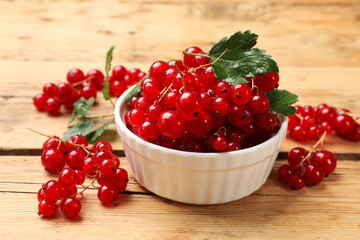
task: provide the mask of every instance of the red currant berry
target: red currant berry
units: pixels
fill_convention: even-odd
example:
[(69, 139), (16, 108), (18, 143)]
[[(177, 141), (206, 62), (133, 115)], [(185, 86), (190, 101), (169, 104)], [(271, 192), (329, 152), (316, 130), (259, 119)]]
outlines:
[(199, 94), (195, 92), (185, 92), (179, 96), (176, 102), (176, 110), (180, 113), (183, 118), (187, 120), (191, 120), (199, 116), (203, 109), (202, 99), (201, 98)]
[(290, 176), (294, 173), (292, 168), (289, 165), (285, 164), (278, 168), (278, 169), (277, 173), (278, 177), (282, 182), (287, 183)]
[(252, 96), (252, 92), (250, 87), (247, 85), (243, 83), (237, 83), (232, 89), (230, 93), (230, 95), (231, 101), (238, 105), (243, 105), (247, 103), (251, 100)]
[(165, 107), (168, 109), (175, 109), (176, 103), (177, 100), (180, 95), (179, 91), (175, 90), (171, 90), (173, 91), (170, 91), (165, 95), (164, 100)]
[(149, 121), (145, 121), (139, 128), (139, 133), (140, 137), (146, 141), (152, 142), (159, 138), (160, 135), (160, 131), (158, 126), (155, 122)]
[(237, 142), (233, 141), (229, 141), (228, 144), (229, 145), (225, 148), (224, 152), (236, 151), (241, 149), (241, 147)]
[(116, 67), (115, 65), (112, 71), (112, 77), (116, 80), (122, 81), (127, 73), (128, 73), (127, 69), (123, 66), (121, 65), (117, 65)]
[(60, 101), (55, 98), (48, 98), (45, 103), (44, 106), (45, 111), (50, 115), (55, 116), (59, 115), (60, 113), (61, 105)]
[(108, 185), (103, 185), (99, 188), (98, 193), (98, 198), (103, 204), (107, 204), (111, 203), (116, 200), (117, 194), (118, 196), (118, 191), (114, 186)]
[(184, 134), (185, 127), (185, 123), (183, 119), (179, 116), (177, 112), (172, 110), (169, 110), (162, 113), (157, 123), (159, 127), (160, 131), (161, 134), (165, 136), (173, 139), (177, 139), (178, 138)]
[(153, 101), (145, 98), (143, 97), (139, 97), (141, 98), (138, 98), (135, 104), (135, 108), (138, 109), (140, 109), (144, 111), (145, 112), (146, 112), (149, 106), (152, 105)]
[(270, 73), (262, 74), (258, 74), (256, 79), (255, 77), (254, 81), (255, 85), (262, 91), (270, 91), (272, 90), (278, 85), (279, 81), (279, 77), (278, 73), (272, 72)]
[(270, 104), (269, 100), (268, 99), (265, 95), (253, 95), (250, 101), (250, 110), (255, 114), (260, 114), (265, 113), (268, 111)]
[(86, 79), (90, 79), (90, 86), (94, 87), (96, 89), (102, 89), (104, 84), (104, 76), (102, 72), (96, 69), (92, 69), (90, 70), (89, 70), (86, 76)]
[(125, 74), (124, 81), (125, 83), (126, 81), (128, 85), (132, 85), (132, 84), (137, 82), (139, 81), (139, 77), (138, 77), (141, 72), (141, 70), (137, 68), (133, 68), (128, 71), (128, 75), (130, 80), (128, 81), (125, 80), (126, 76)]
[(291, 149), (288, 154), (287, 159), (290, 166), (294, 168), (295, 167), (300, 164), (301, 161), (307, 156), (309, 152), (303, 148), (301, 147), (296, 147), (292, 149)]
[(305, 106), (304, 106), (303, 110), (303, 114), (302, 116), (310, 115), (315, 116), (317, 111), (318, 110), (314, 108), (311, 106), (307, 105)]
[(76, 186), (77, 185), (73, 185), (71, 186), (62, 186), (61, 195), (63, 197), (71, 197), (76, 195), (78, 190)]
[(56, 95), (56, 85), (53, 83), (49, 83), (51, 82), (47, 83), (43, 86), (43, 91), (44, 95), (48, 98), (57, 96)]
[(112, 146), (109, 142), (105, 141), (100, 141), (96, 143), (95, 143), (93, 147), (92, 146), (92, 151), (90, 152), (95, 153), (101, 150), (107, 150), (111, 152), (113, 152), (113, 150)]
[(333, 125), (329, 122), (322, 122), (321, 125), (321, 129), (322, 129), (324, 133), (325, 131), (327, 136), (328, 135), (332, 133), (333, 129)]
[(175, 67), (169, 67), (163, 74), (162, 78), (160, 78), (160, 81), (163, 86), (168, 87), (174, 80), (176, 76), (179, 72), (178, 71)]
[(306, 185), (312, 185), (314, 186), (318, 184), (322, 181), (324, 177), (324, 173), (323, 169), (319, 166), (314, 164), (310, 164), (305, 167), (305, 172), (303, 176), (304, 181)]
[(77, 168), (81, 169), (82, 167), (83, 162), (86, 156), (84, 152), (85, 151), (77, 150), (71, 150), (66, 156), (66, 162), (68, 166), (75, 169)]
[(89, 176), (94, 176), (98, 169), (98, 167), (96, 161), (92, 158), (94, 157), (88, 157), (84, 159), (83, 166), (82, 168), (83, 172)]
[(80, 95), (87, 100), (91, 98), (91, 97), (95, 99), (93, 100), (96, 100), (97, 92), (96, 88), (94, 88), (94, 87), (90, 85), (91, 86), (84, 86), (81, 90), (81, 91)]
[(41, 162), (45, 169), (51, 172), (56, 173), (62, 170), (65, 164), (65, 158), (64, 154), (60, 150), (54, 149), (50, 149), (43, 152), (43, 153), (41, 157)]
[(127, 88), (127, 84), (124, 82), (117, 80), (115, 80), (110, 82), (110, 94), (117, 97), (120, 97)]
[[(66, 153), (66, 144), (60, 140), (60, 138), (56, 136), (54, 136), (45, 141), (42, 147), (42, 152), (43, 152), (50, 149), (57, 149), (63, 153)], [(56, 140), (57, 139), (59, 140)]]
[[(190, 73), (188, 72), (183, 72), (182, 74), (178, 73), (174, 78), (172, 88), (176, 90), (178, 90), (186, 87), (186, 91), (191, 91), (196, 89), (195, 77)], [(184, 83), (185, 83), (185, 87), (184, 87)]]
[(157, 122), (160, 116), (164, 110), (159, 104), (152, 104), (154, 105), (150, 105), (147, 109), (146, 113), (148, 118), (152, 121)]
[(333, 122), (334, 119), (337, 115), (336, 109), (335, 109), (331, 107), (321, 107), (323, 108), (319, 109), (318, 108), (317, 117), (320, 122), (325, 122), (325, 121), (329, 122)]
[(75, 170), (76, 181), (76, 185), (82, 185), (85, 181), (85, 174), (82, 170), (78, 169)]
[(214, 70), (213, 70), (212, 66), (207, 66), (203, 71), (201, 76), (203, 80), (205, 86), (208, 87), (209, 87), (213, 85), (217, 84), (218, 80), (215, 76), (214, 74)]
[[(86, 138), (80, 135), (76, 135), (69, 137), (67, 147), (69, 152), (75, 149), (83, 151), (83, 148), (81, 147), (86, 147), (88, 146), (88, 142), (87, 142)], [(73, 146), (75, 145), (80, 145), (78, 146)]]
[(211, 129), (213, 125), (213, 119), (210, 114), (209, 114), (206, 112), (202, 112), (199, 117), (195, 118), (196, 119), (186, 121), (186, 130), (190, 136), (197, 138), (201, 138), (207, 135), (207, 134)]
[[(194, 55), (184, 54), (183, 61), (183, 62), (186, 67), (190, 68), (194, 67), (194, 61), (195, 57)], [(200, 53), (204, 52), (198, 47), (194, 46), (189, 48), (188, 48), (183, 52), (194, 53)]]
[(100, 164), (100, 170), (101, 174), (105, 176), (107, 175), (111, 175), (115, 169), (115, 164), (112, 157), (111, 159), (107, 159), (103, 160)]
[(336, 156), (335, 158), (334, 154), (329, 151), (325, 150), (320, 150), (322, 151), (317, 151), (311, 158), (311, 163), (316, 164), (322, 167), (323, 171), (326, 176), (333, 172), (335, 170), (337, 163)]
[(355, 129), (356, 125), (356, 123), (354, 119), (350, 116), (346, 114), (341, 114), (334, 118), (333, 125), (334, 129), (338, 135), (349, 135)]
[(114, 154), (113, 155), (114, 167), (117, 168), (120, 166), (120, 161), (118, 157)]
[(56, 98), (62, 102), (69, 102), (71, 99), (71, 95), (73, 90), (71, 86), (69, 84), (65, 83), (59, 83), (56, 87)]
[(56, 206), (54, 202), (52, 201), (46, 200), (48, 199), (43, 199), (43, 200), (39, 202), (38, 209), (38, 214), (43, 216), (45, 217), (49, 217), (53, 215), (56, 209)]
[(316, 125), (316, 118), (312, 115), (306, 115), (303, 119), (302, 126), (307, 129), (309, 129), (311, 127)]
[(41, 187), (38, 192), (37, 194), (37, 198), (39, 202), (40, 202), (45, 199), (46, 199), (45, 194), (44, 196), (44, 191), (43, 187)]
[(203, 148), (204, 149), (202, 141), (198, 139), (187, 136), (182, 136), (177, 143), (176, 149), (181, 151), (196, 152), (203, 152)]
[(70, 85), (72, 85), (81, 81), (85, 79), (84, 73), (79, 69), (75, 68), (70, 70), (69, 71), (67, 74), (67, 80)]
[(181, 70), (179, 71), (184, 71), (185, 69), (185, 67), (182, 61), (179, 61), (173, 60), (171, 61), (167, 64), (171, 67), (175, 67), (175, 65)]
[(149, 77), (153, 79), (158, 79), (156, 80), (161, 81), (166, 70), (169, 69), (170, 66), (165, 62), (163, 61), (155, 61), (151, 66), (149, 70)]
[(61, 211), (64, 216), (65, 214), (65, 217), (72, 218), (78, 216), (80, 212), (81, 208), (81, 204), (79, 200), (74, 197), (70, 197), (63, 199), (61, 205)]
[(70, 168), (64, 168), (59, 174), (58, 178), (58, 182), (63, 186), (72, 186), (76, 185), (76, 175), (74, 170)]
[(47, 98), (44, 94), (40, 93), (42, 94), (37, 94), (33, 99), (33, 103), (36, 108), (40, 111), (44, 111), (45, 109), (45, 103), (47, 99)]
[(306, 141), (307, 139), (307, 133), (306, 129), (299, 125), (297, 126), (296, 126), (292, 129), (290, 131), (290, 136), (295, 140), (302, 141)]
[(250, 123), (251, 122), (253, 118), (253, 114), (249, 111), (245, 105), (240, 106), (236, 105), (232, 105), (231, 108), (230, 112), (228, 115), (228, 119), (231, 124), (237, 127), (241, 127), (246, 125)]
[(95, 161), (97, 164), (101, 164), (103, 162), (101, 161), (108, 160), (113, 160), (113, 156), (112, 152), (111, 152), (107, 150), (101, 150), (97, 151), (93, 157)]
[(227, 99), (219, 97), (217, 98), (215, 98), (212, 103), (212, 112), (218, 116), (225, 116), (229, 114), (230, 112), (231, 106), (230, 102)]
[(112, 182), (114, 186), (118, 188), (118, 190), (123, 190), (118, 192), (120, 192), (120, 193), (126, 189), (122, 189), (125, 183), (126, 184), (128, 181), (128, 174), (126, 170), (122, 168), (118, 168), (113, 172), (112, 176), (113, 182)]
[(55, 201), (60, 197), (61, 193), (61, 187), (58, 181), (54, 180), (50, 180), (45, 184), (43, 186), (43, 193), (46, 199), (51, 201)]
[(228, 145), (228, 143), (227, 138), (219, 136), (221, 137), (214, 137), (212, 140), (212, 145), (214, 149), (218, 151), (222, 151), (225, 150)]
[(322, 128), (318, 126), (313, 126), (309, 128), (307, 134), (310, 140), (317, 140), (321, 137), (324, 132)]
[(261, 131), (268, 132), (273, 131), (271, 130), (275, 129), (277, 122), (277, 118), (272, 114), (269, 112), (267, 112), (258, 116), (255, 120), (256, 127)]
[(305, 185), (305, 184), (304, 180), (302, 176), (295, 173), (294, 173), (290, 175), (287, 182), (289, 187), (292, 189), (290, 190), (298, 190), (302, 189)]
[(143, 123), (146, 121), (146, 116), (144, 111), (140, 109), (132, 109), (129, 113), (128, 119), (129, 121), (132, 126), (138, 127)]

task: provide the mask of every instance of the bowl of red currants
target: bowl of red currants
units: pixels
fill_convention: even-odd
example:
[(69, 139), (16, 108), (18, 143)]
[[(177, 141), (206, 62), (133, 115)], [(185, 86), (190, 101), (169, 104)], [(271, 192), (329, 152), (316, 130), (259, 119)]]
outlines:
[[(260, 188), (266, 181), (270, 173), (286, 135), (288, 121), (286, 116), (270, 111), (268, 103), (264, 106), (261, 94), (251, 88), (251, 84), (240, 83), (233, 85), (218, 81), (211, 83), (212, 89), (206, 88), (196, 91), (196, 80), (193, 89), (184, 89), (182, 83), (194, 80), (194, 74), (188, 73), (179, 73), (168, 83), (156, 85), (156, 69), (166, 64), (166, 72), (177, 70), (170, 68), (171, 64), (158, 61), (151, 66), (149, 72), (150, 76), (143, 79), (142, 83), (129, 89), (118, 99), (115, 109), (115, 117), (118, 134), (120, 135), (125, 154), (134, 177), (143, 187), (160, 196), (175, 201), (190, 204), (204, 205), (224, 203), (240, 199), (251, 194)], [(206, 96), (212, 96), (209, 100), (211, 104), (207, 105)], [(203, 72), (211, 72), (211, 69), (204, 68)], [(134, 95), (136, 88), (140, 88), (138, 93)]]

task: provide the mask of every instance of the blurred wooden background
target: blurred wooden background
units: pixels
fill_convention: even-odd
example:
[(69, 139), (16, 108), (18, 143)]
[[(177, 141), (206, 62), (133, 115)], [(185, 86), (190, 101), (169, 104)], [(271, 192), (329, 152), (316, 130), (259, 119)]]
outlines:
[[(63, 135), (70, 116), (69, 112), (64, 111), (61, 117), (51, 117), (36, 111), (32, 104), (32, 97), (40, 91), (46, 82), (62, 82), (70, 68), (77, 67), (86, 71), (92, 68), (104, 69), (105, 53), (111, 45), (116, 45), (113, 64), (121, 64), (129, 68), (136, 67), (146, 71), (153, 61), (180, 58), (183, 50), (190, 46), (197, 45), (207, 51), (215, 42), (240, 30), (251, 30), (259, 35), (257, 47), (265, 49), (278, 62), (280, 69), (280, 87), (299, 94), (301, 104), (317, 105), (324, 102), (339, 108), (350, 108), (356, 115), (360, 115), (360, 0), (297, 0), (241, 1), (169, 0), (97, 1), (93, 0), (63, 1), (40, 0), (36, 1), (0, 0), (0, 193), (0, 239), (89, 239), (108, 238), (131, 239), (281, 239), (297, 238), (324, 239), (360, 239), (360, 184), (359, 144), (346, 142), (332, 135), (326, 142), (329, 149), (337, 153), (340, 159), (337, 172), (315, 188), (307, 188), (298, 192), (291, 192), (277, 180), (275, 170), (265, 185), (254, 194), (244, 199), (227, 204), (201, 207), (178, 204), (155, 196), (144, 189), (131, 178), (127, 193), (112, 207), (104, 207), (96, 200), (96, 190), (90, 190), (84, 199), (81, 219), (70, 221), (60, 216), (50, 220), (36, 217), (36, 193), (42, 184), (53, 177), (43, 171), (40, 164), (40, 151), (44, 138), (33, 134), (25, 128), (30, 127), (47, 134)], [(123, 155), (121, 142), (113, 126), (102, 139), (111, 141), (119, 154)], [(94, 112), (102, 113), (111, 112), (111, 106), (100, 100)], [(299, 144), (287, 139), (281, 151), (285, 153), (294, 146)], [(127, 168), (127, 161), (122, 157), (122, 165)], [(279, 159), (275, 169), (285, 160)]]

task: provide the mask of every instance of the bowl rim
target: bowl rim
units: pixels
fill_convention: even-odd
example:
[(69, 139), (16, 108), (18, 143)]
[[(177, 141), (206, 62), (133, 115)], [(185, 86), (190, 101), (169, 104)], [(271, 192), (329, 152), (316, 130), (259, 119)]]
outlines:
[(120, 129), (129, 137), (137, 140), (135, 141), (140, 141), (140, 143), (147, 146), (147, 147), (156, 149), (161, 151), (165, 151), (170, 154), (170, 153), (175, 154), (181, 154), (184, 156), (194, 156), (195, 153), (197, 157), (202, 155), (210, 157), (228, 156), (237, 155), (247, 154), (247, 153), (256, 151), (260, 150), (270, 144), (274, 141), (280, 137), (282, 132), (287, 130), (287, 125), (288, 119), (285, 115), (281, 114), (283, 121), (277, 133), (269, 139), (257, 145), (247, 148), (234, 151), (226, 152), (190, 152), (177, 150), (168, 148), (151, 143), (144, 140), (137, 136), (131, 131), (127, 127), (120, 115), (120, 107), (125, 104), (126, 104), (125, 99), (128, 94), (136, 85), (128, 88), (118, 99), (115, 106), (114, 112), (116, 125), (119, 125)]

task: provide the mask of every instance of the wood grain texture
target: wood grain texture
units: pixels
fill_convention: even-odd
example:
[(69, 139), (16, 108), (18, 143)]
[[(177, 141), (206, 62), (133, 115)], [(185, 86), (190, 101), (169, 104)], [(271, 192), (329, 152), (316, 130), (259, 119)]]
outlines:
[[(64, 111), (61, 117), (49, 117), (45, 113), (37, 112), (32, 105), (32, 98), (49, 81), (58, 83), (65, 80), (66, 71), (75, 66), (86, 71), (92, 68), (104, 69), (105, 53), (111, 45), (116, 45), (113, 64), (122, 64), (129, 68), (136, 67), (146, 71), (154, 60), (181, 58), (181, 53), (185, 48), (195, 45), (207, 50), (220, 39), (237, 31), (250, 29), (259, 35), (258, 46), (267, 50), (280, 65), (280, 88), (287, 89), (299, 95), (301, 104), (315, 105), (325, 102), (336, 107), (351, 109), (356, 115), (360, 116), (360, 34), (360, 0), (354, 0), (274, 0), (264, 1), (226, 0), (183, 0), (179, 1), (163, 0), (108, 0), (42, 1), (0, 0), (0, 139), (0, 239), (233, 239), (360, 239), (360, 172), (359, 143), (351, 143), (332, 135), (326, 139), (326, 148), (337, 153), (340, 158), (336, 172), (316, 187), (293, 192), (276, 180), (276, 169), (283, 163), (286, 152), (295, 146), (305, 146), (286, 138), (281, 149), (282, 153), (265, 185), (249, 197), (231, 203), (212, 206), (195, 206), (176, 203), (159, 197), (140, 186), (131, 176), (127, 190), (113, 206), (102, 206), (97, 199), (95, 189), (89, 189), (84, 201), (80, 219), (68, 220), (61, 216), (51, 219), (43, 219), (36, 215), (36, 192), (44, 182), (56, 177), (43, 171), (40, 162), (40, 148), (45, 139), (27, 130), (29, 127), (51, 135), (63, 135), (71, 113)], [(109, 131), (101, 138), (112, 143), (117, 152), (123, 155), (121, 143), (114, 126), (110, 126)], [(93, 113), (108, 113), (112, 111), (111, 105), (104, 102), (99, 95), (98, 103), (93, 109)], [(121, 158), (122, 167), (129, 170), (126, 158)]]
[[(304, 189), (296, 192), (291, 191), (276, 179), (276, 170), (284, 161), (278, 161), (266, 184), (250, 196), (240, 200), (225, 204), (210, 206), (197, 206), (180, 204), (164, 199), (152, 194), (137, 184), (130, 174), (130, 183), (126, 192), (111, 206), (103, 206), (97, 199), (95, 189), (90, 189), (85, 193), (80, 218), (70, 221), (59, 215), (55, 218), (49, 220), (36, 216), (36, 192), (45, 181), (54, 178), (40, 168), (40, 157), (21, 157), (13, 156), (7, 157), (1, 156), (0, 161), (0, 220), (0, 238), (13, 239), (23, 238), (28, 239), (51, 235), (51, 239), (71, 239), (76, 237), (80, 239), (97, 239), (101, 237), (106, 239), (116, 237), (122, 239), (246, 239), (250, 238), (281, 239), (299, 238), (322, 239), (337, 239), (341, 237), (348, 239), (358, 239), (360, 235), (360, 189), (357, 184), (360, 180), (360, 161), (339, 161), (335, 174), (331, 175), (322, 183), (318, 186)], [(125, 159), (121, 159), (122, 166), (127, 169), (128, 165)], [(7, 171), (10, 161), (12, 166), (12, 172)], [(20, 220), (22, 232), (17, 231)], [(29, 170), (24, 172), (24, 168)]]

